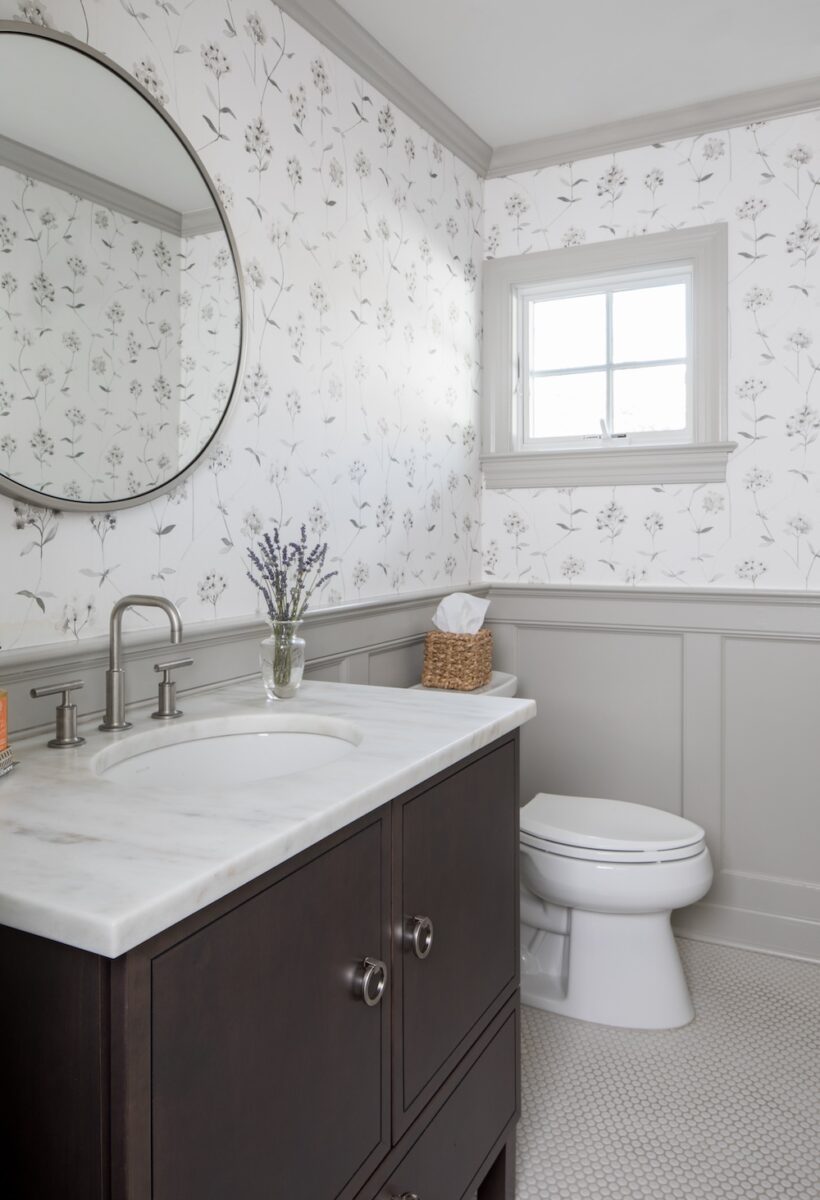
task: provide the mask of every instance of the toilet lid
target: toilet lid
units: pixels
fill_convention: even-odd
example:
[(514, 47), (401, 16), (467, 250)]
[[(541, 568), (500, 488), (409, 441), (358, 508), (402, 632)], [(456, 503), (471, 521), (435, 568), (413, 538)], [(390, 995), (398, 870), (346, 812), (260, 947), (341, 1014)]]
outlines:
[(539, 793), (520, 811), (521, 833), (538, 840), (555, 844), (556, 851), (562, 846), (585, 850), (609, 853), (625, 852), (654, 854), (665, 851), (697, 851), (704, 839), (704, 831), (696, 824), (682, 817), (648, 806), (609, 799)]

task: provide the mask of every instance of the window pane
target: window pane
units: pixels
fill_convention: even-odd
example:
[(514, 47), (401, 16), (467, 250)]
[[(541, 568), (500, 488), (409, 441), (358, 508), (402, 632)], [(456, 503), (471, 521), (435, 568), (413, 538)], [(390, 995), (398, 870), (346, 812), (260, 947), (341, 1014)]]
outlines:
[(686, 284), (677, 284), (613, 292), (613, 354), (615, 362), (637, 362), (687, 357)]
[(586, 373), (531, 378), (530, 397), (530, 438), (573, 437), (600, 434), (600, 420), (606, 416), (606, 373), (602, 371)]
[(613, 432), (620, 433), (684, 430), (687, 422), (686, 365), (626, 369), (616, 369), (613, 378)]
[(531, 329), (530, 370), (555, 370), (602, 365), (606, 364), (606, 297), (602, 294), (533, 302), (531, 306)]

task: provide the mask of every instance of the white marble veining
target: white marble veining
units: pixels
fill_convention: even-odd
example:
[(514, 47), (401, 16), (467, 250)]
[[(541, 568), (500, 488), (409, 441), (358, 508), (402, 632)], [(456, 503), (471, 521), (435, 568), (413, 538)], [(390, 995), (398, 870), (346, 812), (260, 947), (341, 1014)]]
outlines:
[[(267, 702), (256, 681), (185, 697), (185, 715), (168, 727), (150, 722), (151, 704), (128, 712), (135, 729), (114, 735), (97, 732), (95, 721), (80, 726), (87, 745), (68, 751), (47, 750), (43, 737), (19, 742), (13, 747), (20, 766), (0, 783), (0, 923), (114, 958), (531, 719), (536, 714), (533, 701), (328, 683), (306, 683), (294, 700)], [(272, 718), (281, 724), (310, 718), (310, 732), (338, 732), (340, 720), (361, 735), (350, 753), (331, 763), (267, 781), (222, 789), (196, 790), (178, 776), (174, 788), (150, 789), (113, 782), (100, 773), (134, 747), (141, 752), (211, 730), (246, 728), (248, 720), (260, 729)]]

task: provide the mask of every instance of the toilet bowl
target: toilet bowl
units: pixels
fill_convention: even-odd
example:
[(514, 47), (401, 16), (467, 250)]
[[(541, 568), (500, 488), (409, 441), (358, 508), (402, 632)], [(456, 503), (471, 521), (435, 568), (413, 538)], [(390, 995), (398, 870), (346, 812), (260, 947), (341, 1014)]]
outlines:
[(662, 1029), (687, 1025), (694, 1013), (671, 928), (671, 911), (699, 900), (711, 886), (713, 871), (703, 829), (688, 820), (649, 806), (597, 798), (539, 794), (520, 811), (522, 1001), (531, 1006), (598, 1023), (629, 1028)]
[[(629, 1028), (666, 1029), (686, 1025), (695, 1014), (671, 929), (671, 911), (699, 900), (709, 889), (714, 875), (703, 829), (688, 820), (648, 806), (612, 800), (540, 793), (522, 809), (520, 822), (521, 930), (521, 999), (527, 1005), (593, 1022)], [(514, 675), (494, 671), (490, 683), (472, 694), (515, 696), (518, 682)]]

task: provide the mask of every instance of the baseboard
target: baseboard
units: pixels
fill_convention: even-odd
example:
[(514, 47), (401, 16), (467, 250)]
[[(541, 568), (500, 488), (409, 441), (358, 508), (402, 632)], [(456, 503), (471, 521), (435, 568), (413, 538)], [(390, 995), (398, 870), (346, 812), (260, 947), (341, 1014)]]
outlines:
[(703, 941), (761, 953), (766, 953), (820, 964), (820, 924), (781, 916), (774, 914), (701, 903), (679, 911), (673, 921), (673, 930), (676, 936), (694, 940)]

